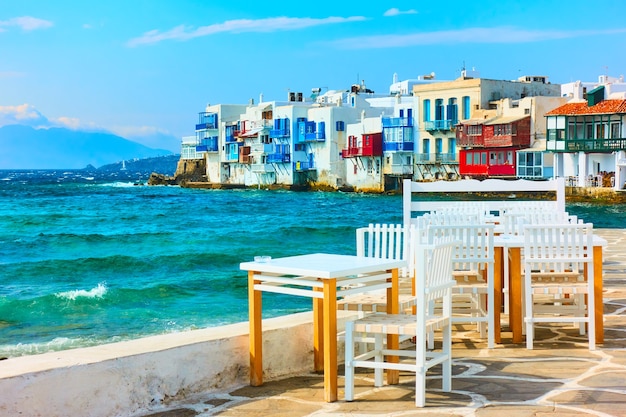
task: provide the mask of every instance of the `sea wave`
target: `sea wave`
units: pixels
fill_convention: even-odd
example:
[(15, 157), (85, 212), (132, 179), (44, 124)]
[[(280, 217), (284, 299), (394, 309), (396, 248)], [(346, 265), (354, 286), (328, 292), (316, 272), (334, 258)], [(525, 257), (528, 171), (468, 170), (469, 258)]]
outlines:
[(85, 289), (77, 290), (73, 290), (57, 293), (55, 295), (56, 297), (61, 298), (72, 300), (76, 300), (78, 298), (103, 298), (108, 291), (106, 283), (98, 283), (97, 286), (89, 290), (83, 290)]

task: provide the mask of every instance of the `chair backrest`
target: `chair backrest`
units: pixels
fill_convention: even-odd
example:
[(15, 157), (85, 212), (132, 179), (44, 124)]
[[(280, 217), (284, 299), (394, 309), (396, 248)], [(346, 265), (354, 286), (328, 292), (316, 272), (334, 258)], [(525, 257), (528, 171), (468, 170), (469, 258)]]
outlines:
[(388, 259), (404, 259), (404, 240), (405, 228), (400, 224), (370, 224), (366, 227), (358, 228), (356, 232), (356, 240), (357, 256)]
[(546, 206), (550, 206), (555, 211), (565, 212), (565, 185), (563, 177), (551, 180), (543, 181), (534, 181), (521, 179), (509, 181), (510, 180), (488, 179), (483, 181), (473, 180), (418, 182), (407, 179), (403, 180), (403, 223), (408, 226), (418, 213), (441, 209), (450, 206), (466, 205), (472, 201), (442, 201), (441, 196), (455, 194), (474, 199), (473, 202), (486, 205), (489, 212), (521, 204), (528, 204), (528, 200), (522, 200), (516, 196), (514, 200), (507, 198), (496, 201), (486, 201), (481, 193), (509, 193), (509, 197), (518, 192), (553, 192), (557, 195), (555, 200), (543, 200)]
[(428, 238), (428, 242), (431, 243), (441, 239), (451, 238), (459, 242), (455, 254), (454, 269), (459, 270), (478, 270), (482, 269), (482, 264), (489, 263), (494, 263), (494, 233), (495, 225), (491, 224), (466, 224), (464, 225), (437, 225), (429, 226), (427, 230)]
[(523, 211), (513, 210), (502, 213), (499, 217), (502, 228), (502, 232), (506, 234), (522, 235), (524, 226), (529, 225), (571, 224), (582, 223), (575, 215), (571, 215), (567, 212), (533, 210)]
[(583, 263), (593, 263), (593, 225), (589, 223), (576, 223), (572, 224), (557, 224), (527, 225), (523, 227), (524, 239), (524, 264), (531, 264), (531, 269), (554, 271), (558, 272), (582, 270)]
[[(459, 242), (451, 238), (446, 238), (434, 244), (422, 244), (414, 240), (413, 250), (416, 261), (415, 266), (416, 303), (417, 311), (425, 311), (428, 303), (444, 297), (450, 293), (451, 289), (456, 283), (452, 278), (452, 260)], [(423, 317), (423, 313), (417, 316)]]

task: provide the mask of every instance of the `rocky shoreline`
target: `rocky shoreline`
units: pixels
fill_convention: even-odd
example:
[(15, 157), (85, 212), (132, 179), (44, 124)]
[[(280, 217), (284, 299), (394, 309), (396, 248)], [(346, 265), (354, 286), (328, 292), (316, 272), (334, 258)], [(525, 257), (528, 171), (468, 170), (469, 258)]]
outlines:
[[(379, 194), (402, 194), (401, 189), (385, 191), (361, 189), (357, 190), (353, 187), (333, 187), (313, 184), (299, 185), (263, 184), (248, 186), (241, 184), (227, 184), (209, 182), (206, 175), (206, 160), (186, 160), (180, 159), (178, 163), (176, 170), (173, 176), (153, 172), (147, 181), (147, 185), (176, 185), (184, 188), (207, 189), (257, 189), (303, 191), (352, 192)], [(566, 202), (602, 204), (626, 204), (626, 190), (617, 190), (607, 187), (566, 187)], [(525, 195), (519, 194), (506, 196), (507, 198), (546, 199), (545, 193), (529, 193)], [(485, 199), (499, 197), (495, 194), (492, 195), (484, 194)]]

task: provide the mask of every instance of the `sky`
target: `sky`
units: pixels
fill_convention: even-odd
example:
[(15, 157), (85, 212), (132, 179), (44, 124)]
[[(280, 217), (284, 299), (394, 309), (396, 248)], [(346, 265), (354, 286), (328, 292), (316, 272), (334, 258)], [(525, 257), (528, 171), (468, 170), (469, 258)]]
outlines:
[(265, 101), (285, 100), (289, 91), (310, 95), (311, 88), (348, 89), (352, 84), (364, 82), (374, 92), (387, 94), (395, 73), (401, 81), (434, 72), (437, 80), (456, 79), (463, 68), (477, 70), (482, 78), (512, 80), (524, 75), (549, 76), (549, 82), (596, 81), (600, 75), (619, 76), (626, 73), (626, 3), (621, 0), (469, 1), (329, 1), (291, 2), (179, 0), (0, 0), (0, 126), (17, 123), (35, 126), (109, 131), (152, 147), (166, 148), (179, 153), (181, 137), (193, 135), (198, 116), (208, 104), (244, 104), (263, 95)]

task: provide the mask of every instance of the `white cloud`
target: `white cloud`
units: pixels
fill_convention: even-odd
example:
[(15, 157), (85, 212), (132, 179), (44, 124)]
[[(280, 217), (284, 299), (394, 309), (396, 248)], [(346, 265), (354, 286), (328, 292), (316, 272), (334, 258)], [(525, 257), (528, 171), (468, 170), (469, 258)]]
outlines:
[(166, 40), (187, 40), (199, 37), (212, 35), (220, 33), (269, 32), (295, 30), (323, 25), (344, 23), (367, 20), (363, 16), (339, 17), (333, 16), (321, 19), (309, 18), (301, 18), (279, 17), (260, 19), (255, 20), (249, 19), (243, 19), (231, 20), (220, 23), (195, 28), (183, 25), (178, 26), (163, 32), (156, 30), (148, 31), (141, 36), (130, 40), (127, 44), (132, 47), (140, 45), (157, 43)]
[(626, 28), (607, 30), (529, 30), (510, 27), (496, 27), (494, 28), (470, 28), (458, 30), (413, 33), (402, 35), (391, 35), (369, 36), (346, 38), (331, 42), (327, 44), (342, 49), (363, 49), (418, 46), (423, 45), (458, 44), (465, 43), (485, 43), (489, 44), (498, 43), (522, 43), (582, 37), (587, 36), (626, 33)]
[(27, 104), (21, 104), (23, 105), (11, 106), (0, 106), (0, 126), (15, 124), (19, 124), (37, 127), (47, 126), (50, 124), (48, 119), (39, 112), (34, 106)]
[(9, 27), (18, 27), (25, 31), (29, 31), (41, 29), (45, 29), (53, 26), (53, 23), (49, 21), (29, 16), (23, 16), (21, 17), (12, 18), (8, 20), (0, 21), (0, 31), (5, 31), (4, 28)]
[(56, 119), (56, 122), (63, 127), (66, 127), (70, 129), (77, 130), (83, 127), (84, 127), (81, 122), (80, 119), (76, 118), (62, 116)]
[(406, 14), (416, 14), (418, 13), (415, 9), (405, 10), (407, 11), (402, 11), (397, 8), (391, 8), (384, 13), (383, 16), (390, 17)]

